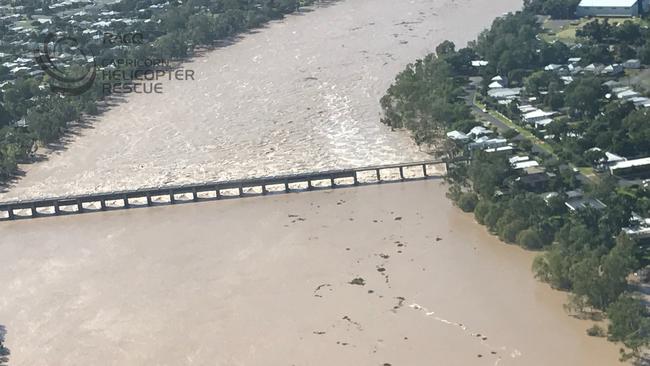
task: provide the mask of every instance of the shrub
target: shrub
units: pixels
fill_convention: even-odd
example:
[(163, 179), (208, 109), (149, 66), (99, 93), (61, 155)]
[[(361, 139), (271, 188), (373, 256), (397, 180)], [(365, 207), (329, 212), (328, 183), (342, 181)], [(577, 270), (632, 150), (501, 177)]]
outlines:
[(514, 129), (508, 129), (507, 131), (503, 133), (503, 137), (509, 140), (519, 135), (518, 131), (517, 131)]
[(537, 231), (533, 229), (525, 229), (518, 233), (516, 237), (517, 243), (523, 247), (529, 249), (541, 249), (543, 245), (542, 239)]
[(485, 225), (485, 219), (489, 212), (490, 212), (491, 206), (491, 202), (486, 199), (481, 199), (483, 200), (479, 200), (475, 207), (474, 212), (475, 217), (478, 223), (484, 225)]
[(457, 203), (459, 208), (465, 212), (473, 212), (478, 202), (478, 198), (476, 194), (474, 193), (462, 193), (459, 198)]
[(508, 243), (512, 243), (516, 242), (517, 236), (520, 232), (526, 228), (526, 224), (520, 220), (516, 220), (511, 222), (504, 225), (501, 229), (499, 233), (500, 238), (504, 241)]
[(589, 336), (596, 337), (604, 337), (606, 334), (604, 329), (598, 325), (596, 324), (593, 325), (593, 326), (587, 329), (587, 333)]

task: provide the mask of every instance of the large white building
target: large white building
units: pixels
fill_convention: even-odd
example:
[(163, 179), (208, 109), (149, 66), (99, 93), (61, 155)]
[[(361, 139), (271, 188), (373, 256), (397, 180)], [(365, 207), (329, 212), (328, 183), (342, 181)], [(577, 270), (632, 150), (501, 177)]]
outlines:
[(589, 16), (597, 16), (622, 17), (637, 16), (647, 11), (650, 0), (582, 0), (578, 6), (575, 14), (580, 17)]

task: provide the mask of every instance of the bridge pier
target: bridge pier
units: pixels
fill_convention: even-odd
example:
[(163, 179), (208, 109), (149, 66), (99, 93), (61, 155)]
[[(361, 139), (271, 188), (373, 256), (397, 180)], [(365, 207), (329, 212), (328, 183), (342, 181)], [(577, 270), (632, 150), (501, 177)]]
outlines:
[(366, 167), (354, 169), (333, 170), (322, 172), (289, 175), (241, 180), (163, 187), (155, 187), (130, 191), (110, 192), (56, 198), (56, 197), (26, 201), (0, 202), (1, 211), (7, 211), (6, 219), (11, 220), (23, 218), (15, 210), (30, 210), (31, 215), (26, 215), (25, 218), (45, 216), (36, 211), (40, 207), (53, 207), (54, 215), (61, 215), (67, 213), (62, 207), (76, 205), (76, 209), (70, 212), (80, 213), (98, 210), (88, 210), (84, 209), (83, 203), (94, 203), (99, 202), (100, 210), (105, 211), (112, 207), (108, 203), (122, 201), (123, 205), (116, 204), (115, 208), (132, 208), (129, 199), (139, 200), (145, 198), (148, 206), (154, 206), (153, 196), (162, 197), (168, 195), (170, 204), (178, 203), (175, 195), (183, 196), (182, 201), (188, 201), (190, 192), (194, 202), (201, 201), (199, 193), (215, 191), (217, 201), (222, 198), (222, 188), (231, 191), (237, 189), (240, 197), (247, 197), (243, 189), (247, 187), (256, 190), (259, 186), (263, 195), (271, 193), (268, 189), (268, 185), (277, 186), (284, 185), (284, 192), (292, 193), (291, 184), (301, 185), (306, 182), (307, 190), (317, 189), (315, 182), (329, 180), (331, 189), (337, 188), (341, 184), (337, 180), (348, 182), (351, 178), (355, 187), (361, 184), (359, 173), (370, 174), (374, 171), (376, 178), (376, 183), (382, 183), (382, 171), (388, 169), (398, 169), (402, 181), (407, 181), (413, 178), (405, 176), (404, 168), (421, 168), (424, 178), (436, 177), (435, 172), (428, 172), (428, 165), (444, 165), (447, 170), (455, 162), (468, 160), (463, 158), (449, 161), (429, 161)]

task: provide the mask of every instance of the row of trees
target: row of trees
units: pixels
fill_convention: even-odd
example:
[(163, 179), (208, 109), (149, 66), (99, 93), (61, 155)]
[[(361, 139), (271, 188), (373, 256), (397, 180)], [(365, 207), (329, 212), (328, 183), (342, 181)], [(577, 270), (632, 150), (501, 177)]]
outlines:
[(464, 95), (462, 79), (455, 77), (454, 69), (458, 64), (451, 61), (466, 51), (456, 52), (453, 43), (445, 42), (438, 47), (439, 56), (431, 54), (407, 66), (405, 70), (398, 74), (395, 81), (381, 100), (384, 115), (382, 122), (394, 128), (405, 128), (411, 132), (414, 139), (418, 145), (431, 144), (439, 140), (445, 131), (449, 129), (468, 129), (476, 125), (471, 116), (469, 107), (459, 99)]
[[(599, 185), (583, 187), (589, 196), (601, 199), (608, 205), (604, 210), (582, 210), (578, 213), (567, 212), (564, 193), (580, 185), (571, 169), (563, 168), (562, 160), (549, 163), (547, 169), (555, 174), (548, 187), (560, 193), (546, 200), (516, 183), (519, 173), (512, 170), (506, 157), (474, 151), (470, 163), (451, 167), (448, 176), (451, 183), (448, 195), (463, 211), (473, 212), (478, 221), (503, 240), (530, 249), (545, 250), (534, 262), (535, 275), (552, 286), (572, 293), (569, 308), (583, 312), (596, 311), (607, 315), (611, 321), (606, 333), (612, 341), (620, 341), (627, 347), (623, 358), (638, 357), (650, 343), (649, 315), (641, 301), (628, 293), (627, 276), (641, 264), (637, 243), (621, 233), (621, 228), (629, 224), (631, 211), (638, 209), (637, 197), (626, 197), (619, 194), (613, 181), (606, 179)], [(500, 18), (468, 48), (457, 51), (452, 43), (446, 42), (437, 47), (436, 53), (416, 62), (400, 73), (382, 101), (386, 123), (397, 128), (405, 128), (411, 132), (418, 143), (432, 141), (443, 137), (443, 133), (454, 128), (467, 132), (476, 122), (467, 112), (466, 103), (461, 99), (467, 75), (474, 71), (465, 67), (464, 56), (487, 60), (490, 64), (483, 71), (486, 80), (497, 74), (506, 75), (525, 86), (526, 90), (550, 105), (566, 109), (573, 118), (591, 120), (619, 118), (619, 122), (610, 127), (585, 125), (582, 135), (600, 143), (604, 149), (623, 142), (620, 148), (639, 153), (645, 151), (649, 139), (643, 126), (645, 114), (628, 105), (607, 102), (604, 96), (608, 91), (597, 76), (579, 77), (566, 88), (556, 74), (539, 70), (551, 60), (564, 64), (573, 51), (561, 43), (547, 45), (538, 39), (540, 28), (530, 9)], [(564, 125), (553, 125), (560, 137), (559, 141), (570, 141), (574, 127), (564, 121)]]
[[(483, 225), (505, 242), (514, 243), (531, 250), (544, 250), (534, 261), (533, 270), (537, 278), (548, 283), (554, 288), (571, 292), (567, 309), (580, 314), (595, 313), (606, 314), (610, 320), (607, 334), (610, 340), (623, 343), (622, 359), (641, 358), (645, 349), (650, 343), (650, 317), (645, 306), (640, 300), (629, 293), (627, 278), (630, 273), (639, 268), (639, 244), (620, 232), (629, 222), (631, 206), (615, 193), (610, 182), (605, 182), (600, 186), (589, 187), (588, 193), (607, 202), (608, 206), (605, 210), (586, 209), (575, 213), (569, 213), (564, 204), (566, 197), (562, 193), (545, 201), (539, 195), (527, 192), (511, 184), (517, 176), (503, 156), (478, 152), (473, 154), (470, 164), (453, 167), (449, 175), (451, 184), (448, 195), (464, 211), (473, 212), (477, 222)], [(565, 186), (560, 192), (573, 187)]]

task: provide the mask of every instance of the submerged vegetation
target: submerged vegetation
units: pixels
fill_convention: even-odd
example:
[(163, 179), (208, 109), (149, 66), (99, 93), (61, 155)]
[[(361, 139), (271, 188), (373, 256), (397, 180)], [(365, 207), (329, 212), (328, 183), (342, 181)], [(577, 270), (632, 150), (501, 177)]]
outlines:
[(0, 366), (4, 366), (8, 365), (10, 352), (9, 349), (4, 346), (6, 330), (4, 326), (0, 325)]
[[(622, 229), (630, 225), (632, 211), (649, 217), (648, 192), (618, 186), (616, 178), (605, 176), (590, 181), (585, 175), (579, 178), (571, 164), (588, 167), (601, 161), (604, 154), (590, 148), (595, 147), (629, 156), (650, 156), (650, 118), (646, 110), (605, 98), (609, 90), (598, 75), (577, 75), (568, 86), (554, 73), (544, 69), (548, 64), (564, 64), (569, 57), (580, 57), (583, 63), (606, 62), (643, 54), (650, 41), (650, 32), (628, 24), (615, 30), (604, 29), (597, 23), (582, 30), (590, 42), (579, 47), (570, 48), (561, 42), (547, 43), (539, 36), (542, 31), (536, 13), (561, 18), (573, 13), (578, 1), (527, 0), (525, 10), (499, 18), (473, 42), (458, 51), (449, 40), (438, 46), (435, 53), (416, 61), (399, 74), (381, 101), (385, 116), (383, 122), (395, 128), (403, 128), (409, 131), (417, 143), (434, 145), (449, 155), (465, 154), (471, 162), (451, 165), (448, 174), (450, 185), (448, 196), (463, 211), (473, 213), (477, 221), (505, 242), (517, 244), (527, 249), (541, 251), (533, 265), (534, 275), (554, 288), (572, 293), (566, 309), (579, 315), (608, 316), (608, 329), (593, 328), (588, 332), (596, 336), (606, 334), (609, 340), (622, 343), (621, 360), (642, 359), (650, 343), (650, 319), (647, 307), (633, 292), (628, 280), (629, 275), (648, 263), (646, 245), (624, 233)], [(512, 141), (511, 146), (532, 156), (541, 163), (548, 178), (544, 188), (550, 195), (523, 183), (523, 172), (514, 169), (507, 155), (450, 143), (444, 134), (453, 130), (466, 132), (481, 124), (472, 113), (469, 77), (482, 77), (478, 98), (489, 107), (498, 110), (490, 113), (507, 126), (501, 135)], [(498, 104), (484, 96), (493, 75), (500, 75), (548, 108), (561, 109), (568, 116), (550, 123), (545, 132), (554, 137), (548, 142), (541, 142), (542, 135), (518, 125), (519, 113), (516, 103)], [(604, 208), (570, 209), (565, 203), (575, 189), (584, 190), (586, 198), (602, 203)], [(482, 67), (470, 68), (473, 60), (481, 60)], [(621, 54), (621, 46), (629, 47), (631, 51)], [(609, 48), (603, 40), (620, 46)], [(639, 35), (632, 43), (630, 32)]]

